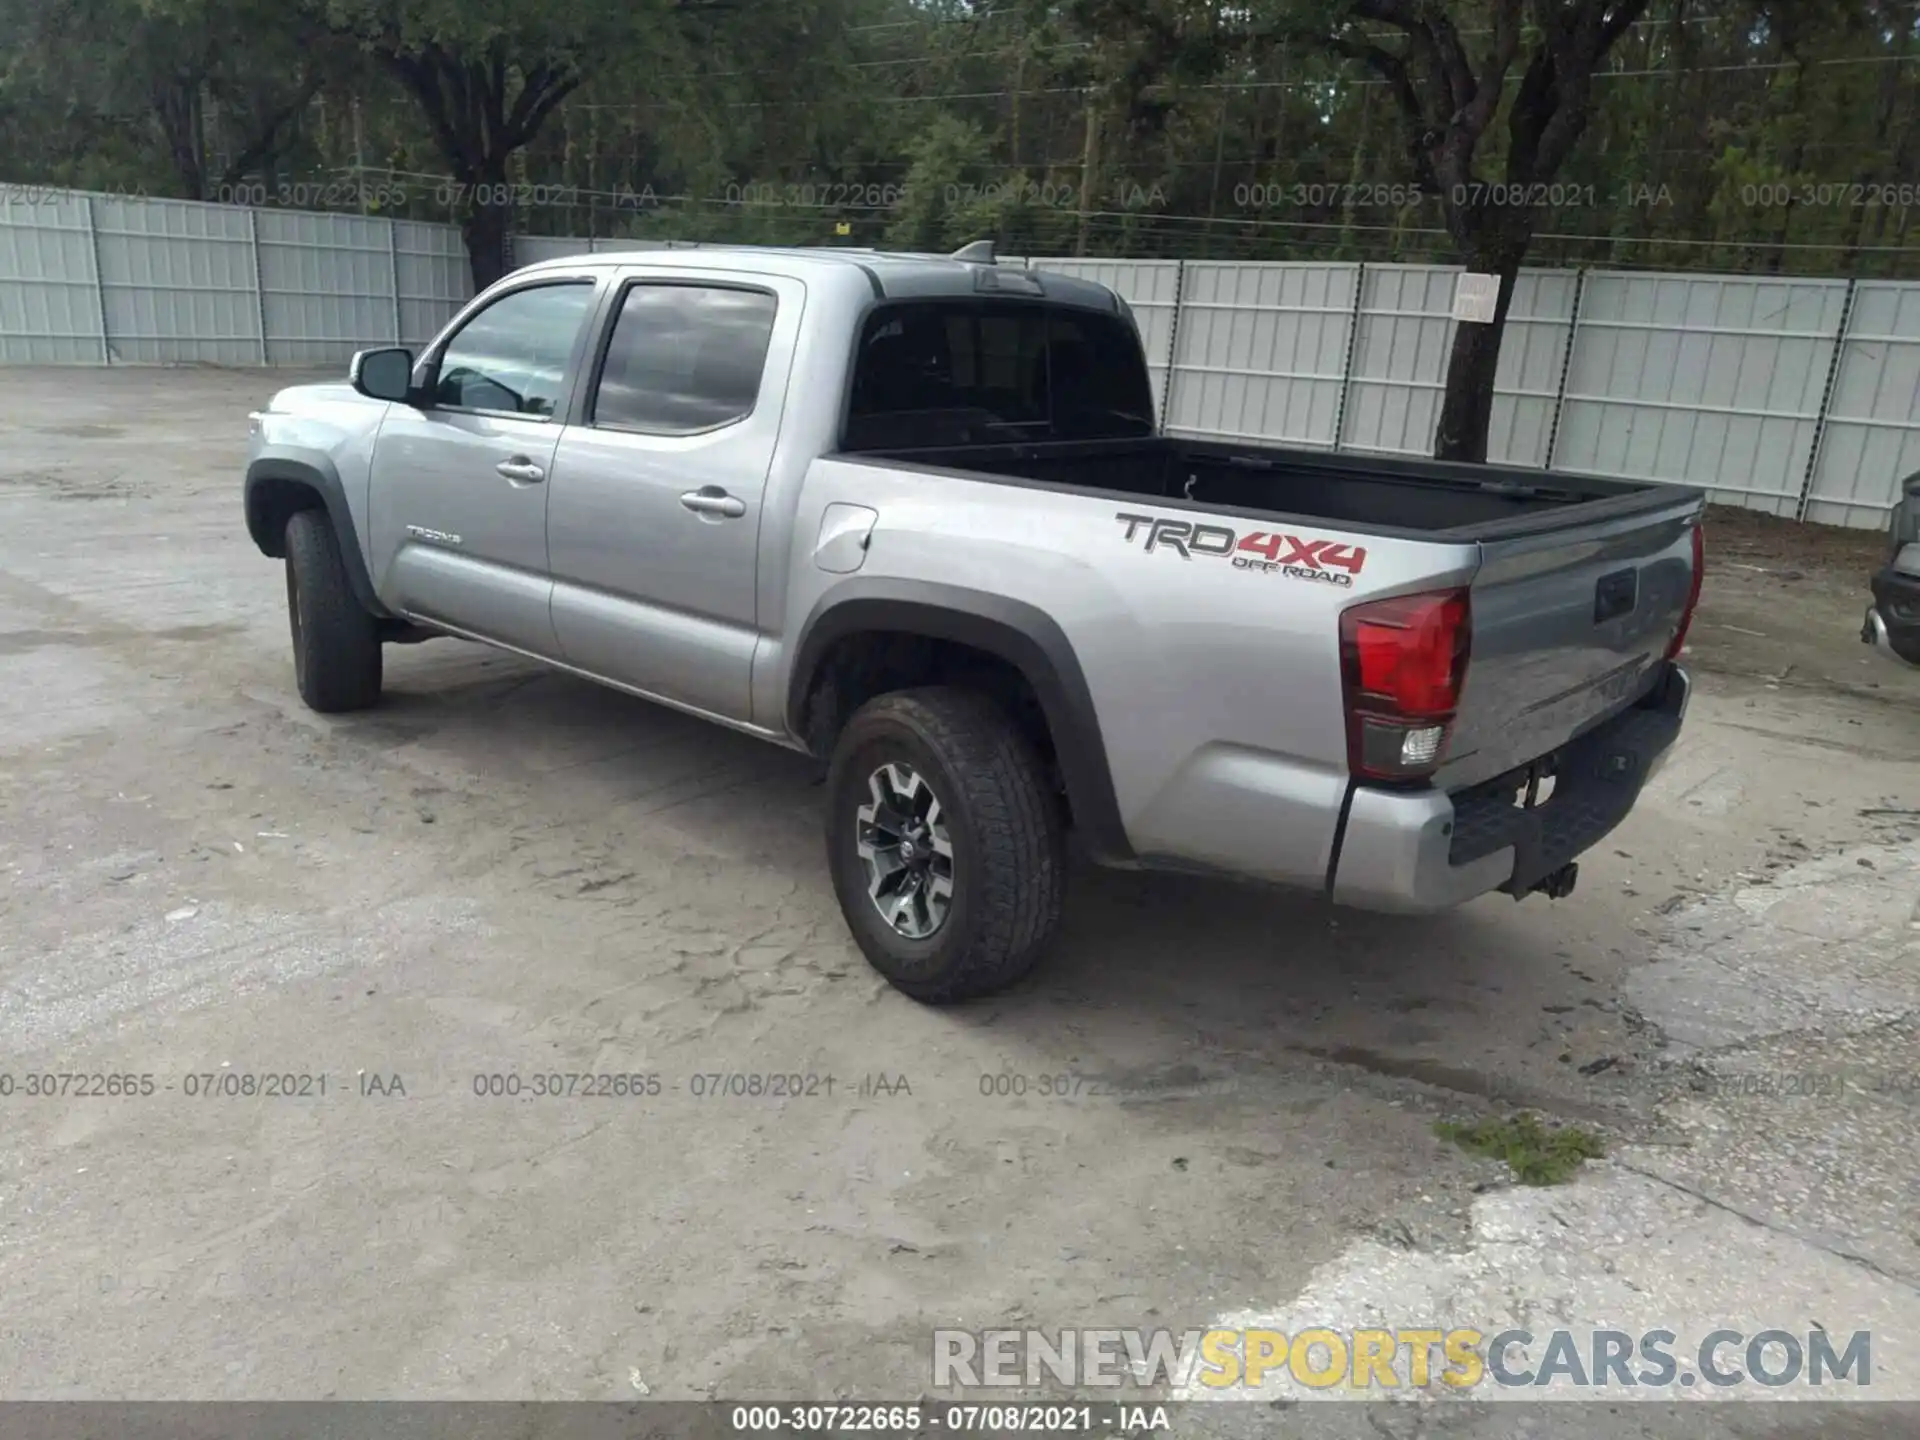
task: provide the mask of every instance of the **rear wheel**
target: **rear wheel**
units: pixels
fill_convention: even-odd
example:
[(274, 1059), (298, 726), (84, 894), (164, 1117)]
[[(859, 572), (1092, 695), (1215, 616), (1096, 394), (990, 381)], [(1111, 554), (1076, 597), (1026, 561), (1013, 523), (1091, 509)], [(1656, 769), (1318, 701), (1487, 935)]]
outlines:
[(295, 513), (286, 525), (285, 564), (289, 617), (297, 687), (304, 702), (316, 712), (335, 713), (367, 708), (377, 702), (382, 682), (382, 649), (376, 622), (354, 596), (340, 549), (340, 542), (325, 511), (312, 508)]
[(990, 993), (1017, 981), (1036, 964), (1057, 931), (1064, 901), (1063, 820), (1034, 747), (1006, 713), (981, 694), (942, 686), (885, 695), (860, 708), (842, 732), (834, 750), (827, 786), (829, 862), (838, 898), (856, 941), (872, 965), (894, 986), (924, 1003), (950, 1003)]

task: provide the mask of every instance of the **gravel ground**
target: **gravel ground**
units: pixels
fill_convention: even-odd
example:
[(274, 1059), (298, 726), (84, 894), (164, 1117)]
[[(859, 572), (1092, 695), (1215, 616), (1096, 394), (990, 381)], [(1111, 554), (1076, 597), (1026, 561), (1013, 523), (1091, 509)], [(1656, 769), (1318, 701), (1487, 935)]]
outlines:
[[(1857, 643), (1877, 539), (1714, 513), (1708, 584), (1690, 655), (1700, 686), (1681, 751), (1564, 903), (1486, 899), (1436, 921), (1333, 912), (1314, 900), (1182, 879), (1078, 871), (1059, 955), (1016, 993), (955, 1011), (919, 1009), (874, 978), (843, 932), (823, 869), (817, 790), (795, 756), (452, 640), (391, 650), (382, 707), (330, 721), (294, 697), (280, 567), (252, 550), (238, 508), (246, 412), (290, 376), (205, 369), (9, 370), (0, 422), (0, 1061), (11, 1082), (0, 1149), (0, 1395), (14, 1399), (893, 1397), (926, 1392), (933, 1327), (1363, 1323), (1509, 1323), (1875, 1330), (1875, 1394), (1920, 1399), (1920, 1059), (1913, 1028), (1920, 987), (1920, 682)], [(1600, 1130), (1612, 1153), (1562, 1190), (1526, 1191), (1433, 1137), (1433, 1122), (1522, 1107)], [(657, 1076), (658, 1094), (575, 1100), (484, 1095), (490, 1077), (554, 1072)], [(150, 1094), (28, 1099), (32, 1073), (154, 1077)], [(1701, 1434), (1819, 1434), (1771, 1405), (1702, 1423)], [(705, 1076), (810, 1076), (799, 1096), (730, 1095)], [(1434, 1433), (1521, 1434), (1497, 1410), (1458, 1410)], [(1352, 1433), (1416, 1434), (1397, 1405)], [(285, 1074), (304, 1095), (228, 1094)]]

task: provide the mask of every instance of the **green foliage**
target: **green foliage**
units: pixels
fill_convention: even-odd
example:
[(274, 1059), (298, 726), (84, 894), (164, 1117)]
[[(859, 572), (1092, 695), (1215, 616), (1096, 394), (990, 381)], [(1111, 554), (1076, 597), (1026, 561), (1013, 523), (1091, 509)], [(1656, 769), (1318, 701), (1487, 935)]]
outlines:
[[(267, 196), (341, 194), (346, 205), (461, 223), (478, 285), (502, 272), (510, 231), (946, 250), (989, 235), (1008, 253), (1464, 262), (1510, 275), (1525, 263), (1874, 275), (1920, 274), (1920, 19), (1913, 0), (1051, 0), (269, 0), (0, 0), (0, 178), (221, 198), (229, 181), (264, 182)], [(1499, 350), (1498, 328), (1457, 334), (1436, 442), (1449, 459), (1484, 457)], [(1534, 203), (1471, 198), (1512, 183)]]
[(329, 28), (358, 37), (371, 51), (417, 54), (431, 46), (461, 54), (501, 54), (517, 64), (586, 65), (631, 45), (643, 45), (659, 37), (658, 22), (669, 6), (647, 0), (543, 0), (537, 5), (513, 0), (295, 0), (298, 7)]
[[(352, 176), (405, 189), (414, 218), (464, 219), (448, 181), (502, 176), (541, 198), (515, 202), (512, 228), (535, 231), (948, 248), (990, 234), (1012, 253), (1088, 252), (1287, 259), (1447, 260), (1459, 253), (1438, 197), (1406, 201), (1416, 174), (1392, 92), (1364, 62), (1321, 43), (1353, 0), (994, 0), (511, 0), (0, 0), (0, 178), (181, 194), (240, 178), (271, 183)], [(1920, 54), (1912, 0), (1653, 0), (1644, 19), (1619, 38), (1593, 84), (1590, 122), (1557, 178), (1564, 200), (1540, 210), (1528, 262), (1863, 274), (1916, 274), (1918, 204), (1902, 203), (1920, 177)], [(1475, 65), (1486, 64), (1497, 0), (1432, 0), (1456, 20)], [(1475, 174), (1497, 179), (1512, 146), (1504, 110), (1479, 142)], [(455, 103), (460, 86), (496, 100), (501, 127)], [(1368, 22), (1355, 32), (1398, 46), (1393, 27)], [(530, 86), (539, 113), (507, 126)]]
[(1543, 1186), (1566, 1183), (1587, 1159), (1605, 1158), (1605, 1147), (1599, 1137), (1573, 1126), (1546, 1127), (1531, 1113), (1522, 1113), (1505, 1120), (1487, 1120), (1474, 1123), (1440, 1122), (1433, 1127), (1438, 1138), (1456, 1144), (1472, 1156), (1505, 1161), (1518, 1184)]
[(943, 251), (968, 242), (951, 238), (965, 228), (976, 228), (986, 235), (998, 233), (997, 200), (992, 165), (994, 148), (988, 136), (971, 122), (952, 115), (936, 114), (922, 131), (906, 144), (905, 155), (908, 163), (901, 195), (884, 232), (887, 246), (910, 251)]
[(92, 187), (215, 199), (223, 183), (267, 170), (302, 150), (310, 103), (330, 77), (339, 79), (338, 55), (254, 0), (5, 0), (0, 6), (0, 32), (14, 38), (0, 54), (0, 121), (17, 141), (11, 149), (39, 177)]

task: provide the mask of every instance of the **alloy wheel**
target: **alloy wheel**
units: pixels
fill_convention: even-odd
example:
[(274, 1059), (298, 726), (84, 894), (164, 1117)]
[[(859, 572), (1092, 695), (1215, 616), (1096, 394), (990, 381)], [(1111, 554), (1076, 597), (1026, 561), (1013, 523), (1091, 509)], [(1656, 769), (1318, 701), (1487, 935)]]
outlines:
[(857, 851), (867, 870), (869, 897), (886, 924), (905, 938), (924, 941), (938, 931), (951, 912), (955, 877), (953, 848), (941, 801), (925, 778), (909, 765), (893, 761), (873, 771), (868, 780), (869, 802), (857, 809)]

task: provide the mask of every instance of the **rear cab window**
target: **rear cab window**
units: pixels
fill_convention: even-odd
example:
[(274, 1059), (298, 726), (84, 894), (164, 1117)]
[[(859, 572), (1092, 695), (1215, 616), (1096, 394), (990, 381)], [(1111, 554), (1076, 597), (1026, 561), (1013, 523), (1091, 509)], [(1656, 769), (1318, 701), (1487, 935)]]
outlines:
[(853, 452), (978, 444), (1135, 438), (1153, 434), (1153, 398), (1139, 343), (1131, 326), (1119, 315), (1043, 302), (955, 298), (891, 303), (874, 308), (864, 321), (854, 361), (842, 450)]

